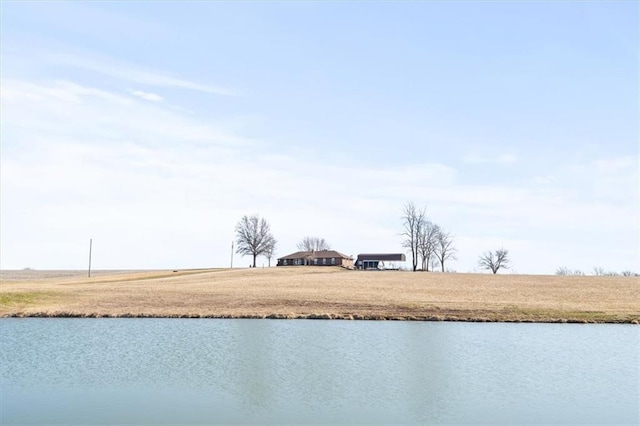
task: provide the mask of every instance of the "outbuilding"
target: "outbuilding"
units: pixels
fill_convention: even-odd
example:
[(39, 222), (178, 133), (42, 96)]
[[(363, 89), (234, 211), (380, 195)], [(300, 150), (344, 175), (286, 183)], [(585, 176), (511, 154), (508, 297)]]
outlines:
[(356, 263), (356, 268), (365, 270), (370, 269), (400, 269), (401, 264), (406, 263), (406, 255), (403, 253), (378, 253), (376, 254), (359, 254)]

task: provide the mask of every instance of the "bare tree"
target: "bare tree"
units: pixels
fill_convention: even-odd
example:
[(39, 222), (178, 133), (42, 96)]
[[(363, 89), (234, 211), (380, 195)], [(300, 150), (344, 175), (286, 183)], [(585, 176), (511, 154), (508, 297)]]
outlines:
[[(437, 257), (435, 256), (433, 256), (430, 262), (431, 266), (431, 270), (433, 271), (437, 268), (439, 261)], [(435, 252), (434, 253), (435, 255)]]
[(235, 228), (237, 245), (236, 253), (244, 255), (251, 255), (253, 258), (253, 267), (256, 267), (256, 256), (266, 254), (268, 250), (273, 250), (277, 242), (271, 233), (269, 224), (264, 218), (260, 218), (258, 215), (248, 216), (245, 215), (238, 223)]
[(330, 250), (330, 245), (326, 242), (324, 238), (305, 236), (302, 241), (297, 244), (298, 249), (302, 251), (308, 251), (313, 252), (326, 250)]
[(422, 266), (422, 270), (429, 271), (429, 266), (435, 253), (437, 241), (437, 236), (440, 231), (440, 227), (429, 220), (425, 218), (419, 229), (418, 238), (418, 253), (421, 259)]
[(484, 269), (491, 270), (493, 274), (497, 273), (500, 268), (508, 269), (510, 261), (508, 257), (508, 250), (502, 248), (497, 250), (494, 252), (489, 251), (480, 256), (479, 262), (479, 266)]
[(563, 266), (561, 267), (560, 267), (556, 270), (555, 274), (561, 276), (565, 276), (572, 275), (572, 271), (568, 268)]
[(267, 258), (268, 262), (268, 267), (272, 266), (271, 265), (271, 260), (273, 257), (275, 252), (276, 240), (274, 239), (272, 244), (269, 245), (266, 249), (263, 255)]
[(407, 202), (403, 208), (403, 231), (401, 234), (404, 238), (402, 246), (410, 249), (412, 260), (412, 270), (416, 272), (419, 255), (419, 237), (425, 218), (425, 211), (416, 208), (413, 202)]
[(436, 257), (440, 263), (442, 272), (445, 272), (445, 261), (451, 259), (456, 259), (455, 255), (457, 251), (453, 244), (453, 238), (450, 233), (440, 229), (439, 230), (436, 236), (436, 243), (434, 253)]

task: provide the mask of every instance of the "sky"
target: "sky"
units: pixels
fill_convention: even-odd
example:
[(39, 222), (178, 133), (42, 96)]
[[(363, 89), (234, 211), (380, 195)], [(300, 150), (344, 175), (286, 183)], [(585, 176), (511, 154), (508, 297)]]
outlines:
[[(547, 2), (498, 1), (406, 2), (1, 2), (0, 269), (85, 269), (92, 238), (92, 269), (176, 269), (230, 266), (234, 227), (244, 214), (265, 217), (277, 242), (276, 257), (293, 253), (303, 236), (319, 236), (341, 253), (402, 252), (402, 209), (407, 201), (426, 209), (427, 217), (452, 234), (458, 255), (445, 266), (453, 272), (481, 272), (477, 258), (485, 251), (508, 248), (514, 274), (553, 274), (560, 266), (582, 270), (639, 271), (639, 3), (631, 1)], [(235, 254), (234, 267), (247, 267), (252, 259)]]

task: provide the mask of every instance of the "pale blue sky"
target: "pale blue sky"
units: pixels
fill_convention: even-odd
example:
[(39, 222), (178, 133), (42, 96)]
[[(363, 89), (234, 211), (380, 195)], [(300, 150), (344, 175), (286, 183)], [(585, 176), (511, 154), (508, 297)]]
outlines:
[[(638, 137), (639, 13), (638, 2), (243, 2), (1, 2), (2, 10), (2, 207), (1, 268), (85, 268), (88, 238), (94, 238), (96, 268), (178, 268), (228, 265), (234, 225), (243, 214), (259, 213), (271, 221), (280, 256), (295, 251), (296, 242), (306, 235), (319, 235), (345, 254), (400, 250), (401, 208), (408, 199), (427, 208), (429, 217), (455, 235), (459, 254), (449, 268), (462, 272), (475, 271), (479, 253), (504, 246), (511, 251), (515, 273), (553, 273), (558, 266), (580, 269), (638, 270)], [(236, 257), (237, 266), (250, 261)]]

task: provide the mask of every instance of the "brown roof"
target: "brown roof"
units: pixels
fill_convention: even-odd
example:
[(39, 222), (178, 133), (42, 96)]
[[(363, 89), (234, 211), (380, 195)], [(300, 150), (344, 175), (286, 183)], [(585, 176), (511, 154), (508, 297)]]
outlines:
[(324, 250), (322, 251), (314, 251), (316, 252), (308, 251), (299, 251), (295, 253), (279, 258), (277, 260), (281, 260), (304, 259), (327, 258), (335, 258), (352, 259), (351, 257), (343, 254), (339, 252), (332, 250)]
[(379, 253), (377, 254), (359, 254), (357, 260), (360, 261), (406, 261), (406, 256), (402, 253)]

